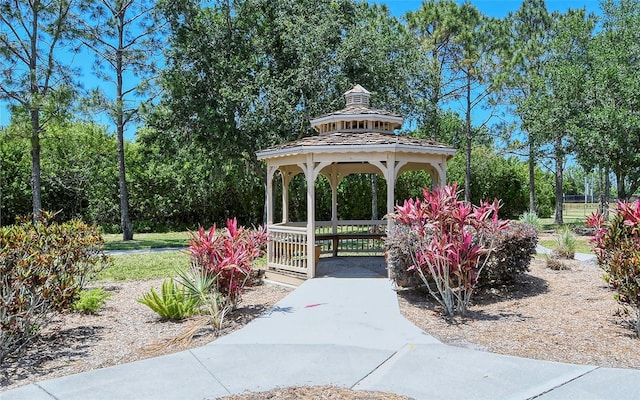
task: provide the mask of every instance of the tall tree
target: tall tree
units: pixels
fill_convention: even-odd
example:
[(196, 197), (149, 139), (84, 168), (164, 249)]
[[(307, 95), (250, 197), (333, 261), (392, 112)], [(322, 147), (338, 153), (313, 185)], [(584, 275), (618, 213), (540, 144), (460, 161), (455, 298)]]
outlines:
[(83, 42), (96, 56), (95, 71), (97, 77), (116, 86), (112, 97), (97, 89), (94, 93), (95, 105), (106, 111), (115, 126), (118, 145), (118, 157), (121, 227), (124, 240), (133, 240), (133, 227), (130, 216), (126, 172), (124, 134), (128, 126), (138, 118), (142, 104), (140, 100), (142, 96), (148, 96), (152, 88), (151, 81), (157, 73), (156, 67), (162, 46), (161, 36), (163, 25), (156, 17), (154, 2), (150, 0), (97, 0), (83, 3), (82, 9), (89, 18), (84, 18), (78, 26), (78, 32)]
[(543, 80), (543, 85), (537, 86), (528, 99), (521, 103), (521, 109), (526, 109), (529, 114), (538, 116), (531, 123), (533, 130), (538, 133), (540, 144), (548, 143), (552, 150), (552, 158), (555, 165), (555, 224), (563, 224), (563, 202), (564, 198), (563, 181), (563, 173), (566, 156), (570, 151), (570, 145), (585, 113), (583, 94), (586, 90), (585, 83), (587, 79), (588, 59), (588, 49), (595, 23), (595, 17), (587, 15), (585, 10), (569, 10), (565, 15), (557, 12), (552, 13), (552, 27), (549, 32), (548, 53), (539, 78)]
[(5, 0), (0, 3), (0, 57), (3, 61), (0, 67), (0, 98), (8, 99), (14, 111), (18, 107), (28, 110), (30, 122), (30, 133), (32, 208), (34, 216), (42, 213), (41, 164), (41, 135), (45, 131), (47, 122), (63, 113), (70, 101), (71, 73), (69, 67), (60, 63), (60, 55), (65, 45), (75, 18), (72, 12), (74, 2), (70, 0), (54, 0), (48, 1), (34, 0), (27, 2), (16, 0)]
[(452, 56), (453, 37), (458, 25), (458, 4), (452, 0), (430, 0), (422, 3), (421, 9), (406, 14), (407, 25), (413, 36), (416, 43), (416, 52), (411, 62), (413, 71), (411, 78), (413, 112), (408, 116), (416, 118), (419, 132), (433, 140), (442, 140), (445, 133), (442, 120), (444, 104), (454, 99), (459, 93), (459, 88), (455, 82), (460, 78), (454, 74), (452, 66), (454, 60)]
[(466, 201), (471, 201), (471, 152), (474, 132), (482, 132), (493, 113), (478, 125), (478, 129), (473, 129), (472, 122), (472, 114), (473, 110), (485, 104), (493, 89), (489, 83), (489, 78), (493, 70), (492, 47), (493, 39), (491, 35), (497, 31), (491, 28), (492, 21), (487, 18), (474, 6), (469, 3), (464, 3), (457, 10), (457, 26), (454, 31), (452, 51), (453, 60), (451, 73), (459, 78), (457, 83), (458, 95), (464, 102), (465, 125), (464, 129), (466, 166), (464, 195)]
[(541, 72), (547, 53), (548, 32), (551, 26), (551, 19), (544, 0), (524, 0), (520, 8), (515, 12), (509, 13), (504, 22), (504, 39), (498, 36), (500, 47), (499, 55), (501, 66), (501, 73), (495, 76), (495, 85), (500, 88), (501, 95), (519, 120), (519, 129), (524, 138), (523, 147), (525, 147), (529, 165), (529, 211), (536, 212), (535, 171), (536, 162), (539, 152), (538, 134), (533, 126), (537, 116), (529, 112), (522, 104), (530, 98), (532, 93), (544, 85)]
[[(258, 149), (313, 134), (308, 119), (343, 107), (342, 94), (357, 82), (376, 92), (376, 106), (393, 109), (404, 104), (402, 97), (406, 91), (405, 66), (401, 56), (404, 43), (399, 43), (402, 26), (390, 17), (387, 8), (354, 1), (286, 0), (279, 1), (255, 0), (240, 0), (233, 2), (216, 2), (203, 7), (197, 2), (166, 3), (165, 7), (172, 29), (168, 66), (163, 79), (166, 94), (149, 123), (160, 133), (157, 139), (191, 144), (196, 143), (207, 150), (210, 171), (216, 181), (225, 183), (229, 174), (238, 169), (264, 183), (264, 166), (254, 157)], [(252, 187), (236, 188), (251, 191)]]
[(591, 43), (589, 55), (589, 75), (584, 98), (587, 109), (577, 140), (576, 150), (578, 159), (588, 170), (597, 167), (611, 171), (616, 177), (618, 199), (626, 199), (640, 189), (640, 155), (637, 150), (640, 146), (640, 85), (638, 78), (640, 71), (640, 3), (636, 0), (627, 0), (613, 1), (607, 0), (602, 3), (603, 12), (601, 29), (597, 33)]

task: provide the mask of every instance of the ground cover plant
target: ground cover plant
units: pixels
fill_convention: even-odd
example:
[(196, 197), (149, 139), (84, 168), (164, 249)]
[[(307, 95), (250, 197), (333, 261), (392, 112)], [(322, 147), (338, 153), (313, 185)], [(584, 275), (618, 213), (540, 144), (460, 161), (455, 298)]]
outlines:
[(608, 221), (600, 214), (592, 214), (587, 221), (589, 226), (595, 228), (595, 234), (592, 240), (593, 248), (597, 258), (599, 266), (605, 271), (604, 278), (611, 288), (616, 291), (616, 300), (622, 304), (631, 307), (635, 312), (637, 318), (635, 328), (636, 334), (640, 338), (640, 200), (633, 202), (618, 202)]
[(409, 227), (416, 235), (417, 240), (411, 243), (410, 253), (414, 264), (408, 269), (416, 271), (430, 293), (440, 304), (449, 318), (456, 314), (465, 315), (480, 274), (487, 263), (495, 245), (495, 235), (507, 228), (508, 223), (498, 219), (499, 202), (495, 199), (493, 203), (482, 202), (478, 207), (457, 199), (459, 195), (457, 184), (423, 191), (423, 199), (418, 198), (405, 201), (402, 206), (396, 206), (396, 212), (390, 216), (395, 223)]
[(98, 230), (79, 221), (72, 220), (61, 224), (53, 221), (54, 214), (43, 212), (42, 216), (19, 219), (17, 224), (0, 228), (0, 364), (5, 357), (22, 349), (35, 339), (42, 328), (46, 326), (54, 312), (70, 309), (87, 283), (91, 279), (104, 267), (107, 260), (101, 251), (102, 239)]
[(90, 290), (84, 290), (79, 294), (79, 298), (72, 304), (72, 309), (75, 311), (93, 314), (97, 313), (106, 303), (106, 299), (107, 299), (113, 294), (105, 292), (103, 288), (95, 288)]

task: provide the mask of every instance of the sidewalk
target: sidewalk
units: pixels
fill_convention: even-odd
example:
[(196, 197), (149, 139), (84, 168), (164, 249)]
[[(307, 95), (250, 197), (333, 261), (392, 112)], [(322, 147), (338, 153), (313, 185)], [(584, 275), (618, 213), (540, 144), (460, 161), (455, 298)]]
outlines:
[(256, 319), (242, 329), (202, 347), (174, 354), (32, 384), (0, 394), (1, 400), (141, 399), (209, 399), (246, 391), (265, 391), (276, 387), (320, 385), (333, 385), (361, 390), (375, 390), (398, 393), (418, 399), (564, 399), (640, 399), (640, 371), (565, 364), (506, 356), (445, 345), (421, 331), (400, 315), (396, 296), (388, 280), (368, 278), (321, 278), (307, 281), (276, 305), (268, 314)]

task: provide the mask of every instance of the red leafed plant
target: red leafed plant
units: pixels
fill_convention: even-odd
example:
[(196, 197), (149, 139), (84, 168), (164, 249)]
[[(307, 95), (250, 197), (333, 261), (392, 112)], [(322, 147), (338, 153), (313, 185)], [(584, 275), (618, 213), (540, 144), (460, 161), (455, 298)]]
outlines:
[(593, 214), (587, 218), (587, 225), (596, 229), (591, 241), (592, 247), (597, 257), (599, 266), (605, 271), (604, 279), (617, 293), (615, 297), (617, 301), (633, 308), (636, 313), (636, 334), (640, 337), (640, 201), (636, 200), (635, 202), (618, 202), (612, 217), (607, 220), (600, 214)]
[(217, 292), (226, 297), (235, 305), (245, 284), (250, 275), (253, 261), (263, 255), (267, 238), (266, 230), (263, 226), (255, 230), (237, 226), (237, 219), (228, 219), (224, 229), (218, 230), (215, 223), (208, 231), (201, 227), (197, 232), (192, 232), (188, 250), (190, 254), (193, 268), (198, 269), (217, 278), (215, 284)]
[(408, 226), (417, 233), (418, 239), (413, 246), (414, 265), (410, 269), (416, 270), (432, 296), (442, 305), (448, 317), (452, 317), (457, 313), (465, 315), (478, 278), (488, 259), (494, 244), (480, 245), (489, 241), (482, 238), (486, 233), (496, 233), (505, 229), (509, 223), (498, 219), (499, 200), (495, 200), (491, 203), (483, 202), (477, 207), (458, 199), (458, 191), (457, 184), (434, 188), (431, 192), (423, 188), (423, 199), (412, 199), (405, 201), (402, 206), (396, 206), (396, 211), (391, 217), (396, 223)]

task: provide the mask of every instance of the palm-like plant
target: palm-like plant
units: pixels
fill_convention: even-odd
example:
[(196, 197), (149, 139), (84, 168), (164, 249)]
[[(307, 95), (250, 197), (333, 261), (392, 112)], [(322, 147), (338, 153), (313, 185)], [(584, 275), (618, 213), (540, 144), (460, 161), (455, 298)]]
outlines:
[(163, 319), (180, 320), (197, 312), (201, 303), (199, 299), (190, 295), (185, 287), (180, 287), (172, 278), (164, 280), (162, 285), (160, 295), (152, 288), (139, 299), (137, 301), (146, 305), (159, 315)]

